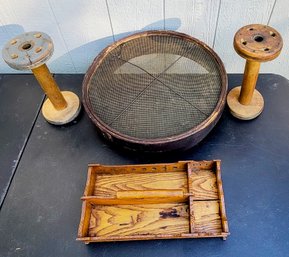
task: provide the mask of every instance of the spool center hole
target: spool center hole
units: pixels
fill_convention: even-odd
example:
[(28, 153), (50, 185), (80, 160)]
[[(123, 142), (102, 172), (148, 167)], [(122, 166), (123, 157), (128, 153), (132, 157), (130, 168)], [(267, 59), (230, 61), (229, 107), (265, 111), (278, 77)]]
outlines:
[(254, 39), (256, 42), (261, 42), (265, 39), (261, 36), (255, 36)]
[(29, 43), (27, 43), (23, 45), (22, 48), (24, 50), (28, 50), (33, 46)]

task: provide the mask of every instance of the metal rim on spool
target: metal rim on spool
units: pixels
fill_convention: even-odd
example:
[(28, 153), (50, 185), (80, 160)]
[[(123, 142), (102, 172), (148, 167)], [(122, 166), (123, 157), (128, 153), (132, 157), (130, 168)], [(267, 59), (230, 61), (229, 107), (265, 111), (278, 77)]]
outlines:
[[(205, 137), (218, 121), (225, 105), (227, 88), (227, 78), (225, 69), (223, 63), (214, 51), (204, 43), (196, 39), (185, 34), (172, 31), (147, 31), (134, 34), (111, 44), (100, 53), (95, 59), (85, 75), (83, 83), (83, 93), (84, 107), (90, 118), (106, 138), (112, 141), (122, 144), (127, 147), (134, 149), (139, 149), (151, 151), (166, 151), (189, 148), (196, 144)], [(89, 97), (89, 85), (93, 75), (107, 55), (115, 48), (133, 39), (149, 36), (167, 36), (176, 37), (189, 42), (192, 42), (205, 50), (218, 66), (221, 79), (221, 89), (220, 96), (213, 112), (201, 123), (184, 133), (164, 138), (146, 139), (132, 137), (124, 134), (112, 128), (106, 124), (94, 113)]]

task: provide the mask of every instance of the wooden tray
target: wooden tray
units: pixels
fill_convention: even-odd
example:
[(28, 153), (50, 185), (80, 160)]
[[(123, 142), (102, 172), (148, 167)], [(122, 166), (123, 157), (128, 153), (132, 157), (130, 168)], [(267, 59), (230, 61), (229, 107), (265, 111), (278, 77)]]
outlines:
[(83, 241), (87, 244), (91, 242), (138, 240), (188, 238), (221, 237), (225, 240), (229, 233), (225, 210), (224, 197), (221, 178), (220, 161), (181, 161), (177, 163), (163, 164), (116, 166), (89, 165), (87, 181), (83, 198), (82, 211), (77, 240)]

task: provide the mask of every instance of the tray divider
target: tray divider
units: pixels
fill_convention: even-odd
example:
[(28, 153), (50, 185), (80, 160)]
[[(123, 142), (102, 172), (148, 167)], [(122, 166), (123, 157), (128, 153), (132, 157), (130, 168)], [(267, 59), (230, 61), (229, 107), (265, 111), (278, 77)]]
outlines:
[(217, 184), (219, 200), (220, 211), (221, 219), (222, 226), (223, 232), (228, 233), (229, 233), (228, 225), (225, 208), (224, 194), (223, 189), (221, 177), (220, 161), (216, 161), (216, 172)]
[(82, 199), (80, 200), (86, 201), (93, 204), (102, 205), (118, 205), (127, 204), (131, 205), (138, 204), (162, 204), (175, 202), (176, 203), (184, 203), (188, 197), (184, 196), (183, 197), (177, 196), (172, 197), (152, 198), (145, 198), (147, 199), (141, 198), (99, 198), (95, 196), (84, 196), (80, 198)]
[(78, 237), (80, 238), (87, 237), (88, 235), (89, 225), (90, 221), (91, 209), (92, 207), (90, 203), (86, 201), (85, 200), (82, 204), (82, 209), (80, 222), (78, 232)]
[(195, 219), (193, 205), (193, 196), (192, 179), (191, 175), (192, 173), (192, 167), (191, 163), (188, 163), (187, 166), (187, 180), (189, 196), (189, 231), (192, 235), (194, 233), (195, 229)]
[(88, 167), (88, 172), (86, 184), (84, 192), (84, 196), (89, 196), (93, 195), (95, 182), (96, 178), (96, 173), (93, 167), (89, 166), (91, 167)]

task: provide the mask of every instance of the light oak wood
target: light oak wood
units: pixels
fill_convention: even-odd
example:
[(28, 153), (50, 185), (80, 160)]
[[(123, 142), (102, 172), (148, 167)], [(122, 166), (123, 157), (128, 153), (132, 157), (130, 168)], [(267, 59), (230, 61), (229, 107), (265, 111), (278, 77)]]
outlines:
[(190, 182), (192, 186), (192, 193), (194, 200), (209, 200), (218, 199), (217, 188), (216, 178), (215, 173), (209, 170), (199, 170), (191, 173)]
[(89, 228), (90, 220), (90, 215), (87, 215), (87, 213), (91, 213), (92, 205), (88, 202), (84, 201), (82, 204), (82, 211), (81, 216), (80, 223), (78, 231), (78, 237), (85, 237), (87, 232)]
[(157, 198), (167, 198), (175, 197), (182, 198), (184, 197), (184, 193), (183, 190), (179, 189), (168, 189), (164, 190), (140, 190), (122, 191), (118, 191), (116, 194), (116, 198), (121, 199), (138, 199)]
[(250, 61), (249, 60), (246, 62), (244, 75), (240, 94), (238, 100), (242, 105), (249, 105), (251, 102), (255, 88), (258, 77), (260, 66), (260, 62)]
[(55, 109), (53, 103), (52, 105), (51, 99), (46, 99), (42, 107), (42, 113), (45, 119), (50, 123), (56, 125), (61, 125), (66, 124), (72, 121), (77, 117), (79, 113), (81, 108), (81, 104), (79, 99), (77, 95), (72, 92), (68, 91), (62, 91), (61, 94), (64, 98), (67, 104), (67, 106), (63, 109), (59, 110)]
[(52, 104), (55, 109), (59, 111), (64, 109), (67, 107), (67, 103), (64, 97), (61, 93), (59, 88), (46, 65), (47, 64), (44, 64), (36, 68), (32, 69), (32, 71), (37, 80)]
[(164, 173), (150, 173), (149, 175), (146, 173), (132, 173), (128, 175), (126, 174), (118, 174), (112, 175), (102, 174), (96, 175), (96, 178), (94, 191), (94, 195), (100, 198), (115, 198), (117, 193), (122, 191), (143, 190), (174, 190), (179, 189), (183, 191), (184, 193), (188, 192), (187, 188), (186, 179), (186, 173), (182, 172), (168, 172)]
[(122, 199), (116, 198), (99, 198), (95, 196), (84, 196), (80, 199), (90, 203), (100, 205), (110, 205), (121, 204), (125, 205), (130, 204), (153, 204), (157, 203), (161, 204), (166, 203), (173, 203), (171, 202), (178, 203), (182, 203), (187, 202), (187, 196), (180, 197), (178, 196), (163, 197), (155, 198), (157, 197), (139, 198), (120, 198)]
[(221, 178), (220, 160), (199, 162), (187, 161), (169, 164), (158, 164), (113, 166), (89, 165), (88, 176), (84, 196), (80, 199), (84, 201), (78, 235), (78, 239), (87, 243), (91, 242), (112, 241), (137, 240), (183, 238), (218, 237), (225, 239), (229, 235), (228, 224), (225, 211), (224, 195)]
[(42, 64), (42, 65), (36, 68), (32, 69), (32, 71), (37, 80), (47, 96), (48, 97), (44, 103), (42, 107), (42, 113), (45, 119), (50, 123), (56, 125), (61, 125), (69, 123), (77, 117), (79, 113), (81, 108), (81, 104), (79, 99), (77, 95), (72, 92), (68, 91), (63, 91), (61, 92), (58, 86), (48, 68), (46, 64)]
[(90, 222), (88, 236), (99, 236), (103, 237), (116, 236), (135, 236), (149, 234), (175, 234), (188, 233), (188, 215), (187, 211), (188, 206), (184, 204), (148, 204), (144, 205), (124, 205), (102, 206), (93, 206)]
[(230, 91), (227, 97), (227, 103), (229, 107), (231, 114), (235, 117), (242, 120), (250, 120), (255, 118), (259, 116), (261, 113), (264, 107), (264, 100), (261, 94), (256, 90), (254, 90), (250, 105), (242, 105), (238, 100), (239, 94), (240, 96), (241, 87), (239, 86), (240, 87), (236, 87)]
[[(223, 231), (227, 233), (229, 232), (228, 223), (226, 215), (225, 204), (223, 188), (221, 176), (221, 165), (220, 161), (217, 161), (216, 164), (216, 176), (218, 187), (218, 191), (220, 211), (222, 227)], [(226, 240), (226, 236), (222, 239)]]
[[(119, 166), (115, 165), (111, 165), (107, 166), (96, 164), (90, 164), (87, 166), (92, 167), (93, 171), (98, 173), (101, 174), (118, 174), (131, 173), (146, 172), (153, 173), (177, 171), (186, 171), (188, 162), (183, 161), (179, 161), (173, 165), (171, 163), (155, 164), (148, 164), (126, 165)], [(205, 165), (209, 167), (210, 164), (211, 166), (211, 161), (204, 161), (202, 168)]]
[(219, 202), (217, 201), (194, 201), (193, 203), (194, 215), (194, 233), (221, 233), (222, 231), (222, 226), (220, 220)]

